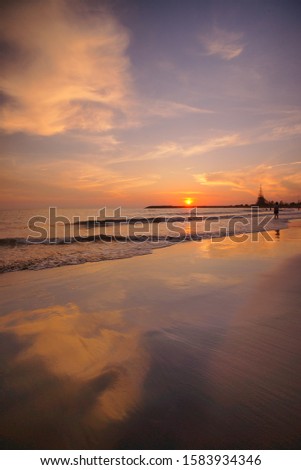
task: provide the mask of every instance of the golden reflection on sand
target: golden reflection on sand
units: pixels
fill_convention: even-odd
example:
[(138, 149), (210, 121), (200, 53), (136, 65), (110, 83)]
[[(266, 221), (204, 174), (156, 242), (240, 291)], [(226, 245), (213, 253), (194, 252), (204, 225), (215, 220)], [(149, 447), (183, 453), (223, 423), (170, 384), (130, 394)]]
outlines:
[(141, 350), (139, 343), (141, 331), (136, 327), (125, 330), (122, 310), (116, 310), (98, 313), (86, 314), (75, 304), (70, 303), (65, 305), (55, 305), (47, 308), (30, 311), (17, 311), (0, 318), (0, 333), (13, 333), (19, 340), (28, 339), (27, 347), (20, 352), (14, 360), (18, 363), (26, 363), (40, 359), (51, 373), (63, 379), (67, 377), (82, 382), (87, 382), (109, 372), (116, 373), (114, 380), (99, 396), (93, 408), (92, 416), (95, 420), (95, 414), (116, 420), (122, 420), (139, 400), (140, 390), (147, 367), (147, 354)]
[[(168, 288), (178, 290), (190, 290), (195, 291), (199, 286), (199, 288), (205, 285), (217, 287), (220, 283), (223, 287), (235, 285), (240, 283), (240, 277), (230, 277), (222, 273), (218, 274), (204, 273), (189, 273), (184, 276), (180, 276), (172, 275), (168, 278), (164, 277), (162, 281)], [(159, 280), (161, 275), (158, 275)]]
[[(207, 259), (216, 258), (221, 259), (230, 257), (233, 259), (242, 258), (240, 257), (249, 258), (255, 251), (257, 258), (261, 256), (265, 258), (279, 256), (279, 244), (280, 238), (279, 231), (273, 230), (266, 233), (257, 232), (259, 233), (246, 234), (235, 237), (218, 238), (199, 242), (197, 246), (198, 247), (199, 257)], [(281, 240), (289, 241), (291, 236), (291, 231), (287, 230), (281, 230)], [(282, 245), (283, 255), (289, 254), (290, 248), (290, 244)], [(297, 225), (295, 221), (294, 226), (301, 233), (301, 226)]]

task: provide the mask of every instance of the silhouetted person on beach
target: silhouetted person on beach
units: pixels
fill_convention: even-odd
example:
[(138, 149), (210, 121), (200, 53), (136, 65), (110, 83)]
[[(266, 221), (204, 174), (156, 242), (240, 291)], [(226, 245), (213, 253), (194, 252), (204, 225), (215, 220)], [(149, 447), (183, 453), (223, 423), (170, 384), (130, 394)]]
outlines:
[(274, 218), (277, 219), (279, 218), (279, 205), (277, 201), (274, 206)]

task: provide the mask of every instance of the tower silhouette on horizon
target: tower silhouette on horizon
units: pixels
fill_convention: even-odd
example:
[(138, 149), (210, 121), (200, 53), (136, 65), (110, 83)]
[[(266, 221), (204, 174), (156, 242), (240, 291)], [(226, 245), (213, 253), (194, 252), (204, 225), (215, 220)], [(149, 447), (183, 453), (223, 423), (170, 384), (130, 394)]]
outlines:
[(262, 185), (260, 185), (259, 192), (256, 204), (256, 206), (263, 207), (267, 206), (267, 202), (263, 194), (262, 187)]

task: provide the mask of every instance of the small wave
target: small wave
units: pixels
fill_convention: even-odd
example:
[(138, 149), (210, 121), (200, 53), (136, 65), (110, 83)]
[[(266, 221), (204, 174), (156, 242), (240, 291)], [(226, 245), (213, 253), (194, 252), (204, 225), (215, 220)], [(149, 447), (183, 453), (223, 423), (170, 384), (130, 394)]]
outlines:
[(88, 262), (98, 262), (108, 260), (120, 259), (143, 255), (150, 254), (154, 248), (162, 248), (171, 244), (171, 242), (159, 242), (152, 244), (148, 242), (136, 243), (115, 243), (113, 242), (109, 244), (101, 243), (94, 243), (90, 245), (88, 250), (82, 244), (64, 245), (33, 245), (29, 247), (20, 246), (16, 247), (12, 250), (7, 250), (0, 265), (0, 273), (28, 270), (39, 270), (70, 265), (82, 264)]
[(124, 225), (147, 224), (153, 224), (182, 222), (201, 221), (214, 221), (230, 219), (240, 219), (253, 216), (251, 217), (257, 216), (257, 214), (227, 214), (225, 215), (191, 216), (173, 216), (169, 217), (163, 216), (148, 217), (116, 218), (98, 219), (94, 219), (74, 222), (74, 225), (79, 225), (84, 226), (88, 228), (95, 227), (103, 227), (124, 224)]
[[(177, 233), (177, 236), (157, 235), (134, 235), (130, 236), (97, 234), (64, 238), (51, 238), (47, 239), (27, 238), (6, 238), (0, 239), (1, 256), (0, 273), (24, 270), (37, 270), (69, 265), (74, 265), (89, 262), (94, 262), (132, 257), (151, 253), (153, 249), (166, 247), (180, 242), (191, 241), (200, 241), (206, 239), (223, 237), (249, 233), (262, 230), (260, 225), (254, 227), (250, 222), (248, 225), (237, 224), (238, 230), (234, 232), (227, 224), (228, 229), (222, 226), (216, 227), (216, 231), (211, 230), (198, 233)], [(271, 219), (266, 230), (279, 230), (287, 227), (287, 221), (301, 217), (298, 213), (299, 217), (284, 217), (278, 220)]]
[(0, 246), (7, 247), (13, 247), (17, 245), (20, 245), (27, 244), (27, 240), (24, 238), (4, 238), (0, 239)]
[[(78, 243), (88, 243), (99, 242), (111, 243), (115, 242), (124, 243), (136, 242), (134, 243), (147, 242), (161, 242), (165, 241), (170, 242), (170, 241), (175, 242), (184, 240), (189, 236), (173, 236), (141, 235), (128, 235), (130, 236), (115, 235), (95, 234), (95, 235), (58, 238), (50, 238), (50, 239), (31, 237), (27, 237), (27, 239), (22, 238), (12, 238), (0, 239), (0, 246), (5, 247), (13, 247), (25, 245), (29, 246), (40, 245), (68, 245)], [(194, 236), (195, 240), (200, 236)]]
[(75, 222), (74, 225), (82, 225), (88, 227), (103, 227), (112, 225), (127, 224), (125, 225), (145, 224), (149, 224), (170, 223), (177, 222), (194, 221), (198, 220), (200, 221), (204, 220), (204, 217), (198, 216), (184, 217), (186, 216), (175, 216), (171, 217), (161, 216), (157, 216), (153, 217), (149, 217), (115, 218), (100, 219), (95, 219)]

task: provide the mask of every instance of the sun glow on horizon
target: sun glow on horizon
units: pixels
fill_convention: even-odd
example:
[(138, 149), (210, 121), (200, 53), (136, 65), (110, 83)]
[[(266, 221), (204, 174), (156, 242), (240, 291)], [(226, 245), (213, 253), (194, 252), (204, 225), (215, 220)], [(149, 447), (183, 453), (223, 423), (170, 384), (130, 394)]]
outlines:
[(185, 205), (189, 206), (193, 203), (193, 199), (191, 198), (187, 198), (184, 200), (185, 204)]

